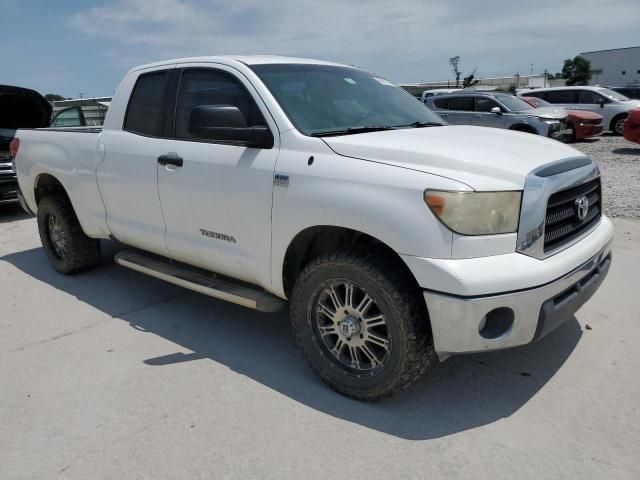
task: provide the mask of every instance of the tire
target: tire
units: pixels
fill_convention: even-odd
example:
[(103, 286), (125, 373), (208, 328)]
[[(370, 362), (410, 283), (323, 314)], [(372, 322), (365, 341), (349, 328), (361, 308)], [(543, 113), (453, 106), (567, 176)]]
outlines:
[(90, 238), (83, 232), (76, 215), (68, 199), (60, 195), (46, 197), (39, 202), (37, 214), (37, 220), (40, 237), (43, 247), (49, 261), (56, 271), (63, 274), (71, 274), (92, 268), (98, 264), (100, 259), (100, 240)]
[[(381, 255), (355, 250), (342, 250), (315, 259), (301, 272), (293, 288), (290, 305), (292, 330), (306, 360), (325, 383), (338, 392), (358, 400), (373, 401), (389, 396), (407, 387), (418, 379), (436, 361), (427, 312), (420, 291), (409, 281), (404, 271)], [(363, 303), (366, 294), (374, 301), (366, 308), (358, 309)], [(332, 288), (338, 303), (344, 303), (339, 309), (330, 292)], [(351, 301), (346, 301), (348, 284), (351, 290)], [(353, 350), (357, 359), (354, 364)], [(346, 340), (348, 333), (353, 336)]]
[(627, 116), (626, 114), (622, 114), (613, 118), (610, 125), (610, 130), (616, 135), (621, 136), (623, 135), (624, 127), (624, 121), (626, 120)]

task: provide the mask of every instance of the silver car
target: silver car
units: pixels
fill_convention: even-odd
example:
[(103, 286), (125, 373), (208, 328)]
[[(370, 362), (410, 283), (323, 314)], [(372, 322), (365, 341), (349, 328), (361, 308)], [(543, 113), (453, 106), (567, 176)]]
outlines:
[(454, 94), (433, 96), (426, 99), (425, 104), (451, 125), (474, 125), (508, 129), (536, 134), (561, 140), (565, 134), (565, 127), (567, 112), (562, 108), (551, 107), (543, 108), (536, 108), (516, 96), (505, 93), (497, 93), (462, 92)]
[(604, 128), (609, 130), (618, 135), (622, 135), (624, 124), (629, 111), (640, 107), (640, 100), (632, 100), (623, 95), (603, 87), (581, 86), (564, 86), (566, 87), (544, 88), (518, 92), (522, 96), (534, 96), (542, 99), (554, 105), (558, 105), (573, 110), (584, 110), (599, 114), (603, 117)]

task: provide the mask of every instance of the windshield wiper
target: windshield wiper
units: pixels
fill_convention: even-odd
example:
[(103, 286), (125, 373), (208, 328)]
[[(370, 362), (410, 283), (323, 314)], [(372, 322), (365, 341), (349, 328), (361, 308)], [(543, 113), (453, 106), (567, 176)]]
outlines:
[(379, 125), (381, 126), (372, 126), (352, 127), (345, 129), (338, 130), (317, 132), (309, 135), (316, 137), (334, 136), (354, 134), (372, 132), (388, 130), (392, 130), (394, 128), (390, 126)]
[(400, 125), (395, 126), (395, 128), (419, 128), (435, 126), (443, 126), (443, 124), (439, 122), (425, 122), (417, 121), (410, 124)]

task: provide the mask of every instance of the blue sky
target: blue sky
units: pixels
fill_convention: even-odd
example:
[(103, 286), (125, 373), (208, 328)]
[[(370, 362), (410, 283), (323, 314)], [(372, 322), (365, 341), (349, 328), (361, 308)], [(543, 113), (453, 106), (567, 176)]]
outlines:
[(585, 51), (639, 45), (640, 0), (563, 0), (527, 2), (488, 0), (481, 1), (376, 0), (360, 1), (336, 0), (232, 0), (114, 0), (110, 1), (50, 0), (0, 0), (2, 27), (0, 31), (0, 83), (26, 86), (44, 93), (58, 93), (69, 97), (111, 95), (125, 72), (135, 65), (173, 57), (203, 55), (269, 53), (312, 57), (358, 65), (398, 83), (452, 78), (447, 59), (460, 55), (463, 72), (476, 68), (479, 75), (488, 76), (529, 73), (533, 62), (535, 72), (560, 70), (563, 59)]

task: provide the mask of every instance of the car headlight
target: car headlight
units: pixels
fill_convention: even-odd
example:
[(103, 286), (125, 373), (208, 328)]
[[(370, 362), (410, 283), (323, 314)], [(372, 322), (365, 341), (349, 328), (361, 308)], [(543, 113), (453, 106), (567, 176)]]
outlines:
[(463, 235), (481, 235), (511, 233), (516, 232), (518, 227), (521, 197), (521, 191), (485, 192), (462, 192), (427, 190), (424, 194), (424, 200), (431, 210), (450, 230)]

